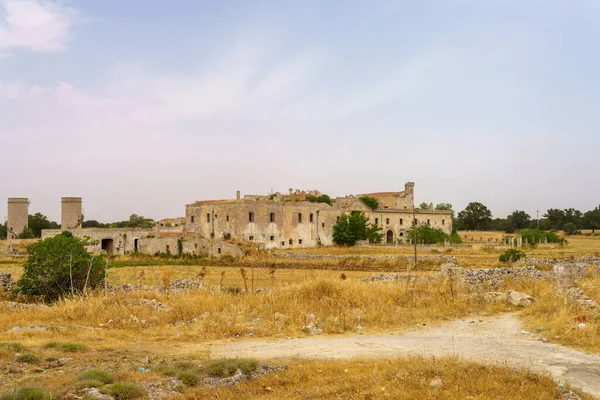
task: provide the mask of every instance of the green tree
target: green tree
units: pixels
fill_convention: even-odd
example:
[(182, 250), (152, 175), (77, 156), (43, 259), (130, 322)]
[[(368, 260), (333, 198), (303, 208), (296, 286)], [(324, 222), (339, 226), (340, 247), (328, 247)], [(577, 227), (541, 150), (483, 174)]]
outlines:
[(75, 237), (69, 232), (64, 232), (59, 235), (45, 239), (29, 247), (28, 251), (29, 257), (23, 268), (24, 273), (17, 283), (17, 291), (25, 295), (43, 296), (45, 301), (51, 302), (70, 294), (78, 295), (83, 293), (86, 288), (95, 288), (105, 277), (105, 264), (102, 256), (94, 256), (85, 249), (90, 242)]
[(591, 229), (594, 234), (596, 229), (600, 229), (600, 206), (592, 210), (586, 212), (583, 216), (583, 228), (587, 229)]
[(379, 208), (379, 203), (377, 199), (372, 197), (366, 196), (362, 196), (358, 198), (367, 206), (372, 209), (375, 210)]
[(152, 219), (137, 215), (138, 214), (132, 214), (127, 221), (122, 221), (109, 224), (109, 227), (114, 228), (138, 228), (149, 229), (153, 228), (155, 223)]
[(354, 246), (358, 240), (368, 240), (374, 243), (380, 243), (383, 237), (381, 232), (381, 228), (369, 222), (368, 218), (364, 216), (362, 212), (354, 211), (350, 215), (346, 214), (343, 214), (333, 228), (333, 242), (339, 245), (343, 245)]
[(36, 213), (36, 214), (28, 216), (28, 226), (32, 231), (35, 237), (40, 238), (42, 230), (47, 229), (59, 229), (60, 225), (53, 221), (49, 221), (47, 217), (40, 213)]
[(108, 228), (109, 226), (109, 224), (103, 223), (101, 223), (96, 220), (84, 220), (82, 226), (84, 228)]
[(423, 202), (419, 204), (418, 209), (422, 210), (426, 210), (429, 209), (429, 204), (425, 203), (427, 202)]
[(563, 230), (565, 234), (569, 235), (573, 235), (578, 233), (577, 226), (572, 222), (568, 222), (563, 226)]
[(565, 218), (566, 219), (564, 211), (559, 209), (548, 209), (546, 213), (542, 216), (546, 219), (544, 226), (544, 229), (552, 229), (557, 230), (562, 228), (566, 222)]
[(310, 202), (317, 203), (325, 203), (332, 206), (332, 202), (330, 196), (326, 194), (322, 194), (319, 196), (312, 195), (308, 193), (305, 197), (306, 200)]
[(6, 223), (0, 225), (0, 240), (3, 240), (7, 238), (7, 228)]
[(23, 231), (22, 233), (18, 235), (18, 239), (31, 239), (35, 238), (35, 236), (32, 230), (28, 227), (24, 227)]
[(507, 217), (503, 224), (503, 230), (507, 233), (512, 233), (518, 230), (529, 228), (531, 225), (531, 219), (530, 215), (525, 212), (526, 211), (516, 210)]
[(468, 230), (487, 230), (492, 220), (492, 215), (490, 211), (486, 206), (481, 203), (477, 202), (470, 202), (465, 209), (458, 214), (458, 220), (460, 220), (463, 227)]

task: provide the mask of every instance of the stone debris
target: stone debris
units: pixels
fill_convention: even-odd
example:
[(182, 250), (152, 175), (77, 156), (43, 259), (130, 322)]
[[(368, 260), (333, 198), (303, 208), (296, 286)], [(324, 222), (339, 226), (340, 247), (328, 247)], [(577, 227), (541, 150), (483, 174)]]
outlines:
[(29, 325), (27, 326), (15, 326), (5, 332), (9, 333), (13, 333), (32, 332), (42, 332), (47, 330), (48, 328), (44, 326), (33, 325)]
[(535, 298), (527, 294), (511, 290), (507, 291), (507, 300), (509, 304), (514, 306), (521, 307), (527, 307), (533, 304), (536, 300)]
[(581, 288), (573, 287), (568, 290), (566, 294), (566, 299), (574, 305), (586, 308), (593, 310), (599, 310), (600, 306), (598, 303), (585, 294)]
[(175, 291), (182, 290), (186, 290), (203, 288), (204, 284), (198, 280), (194, 280), (187, 278), (178, 278), (173, 280), (170, 284), (170, 289)]
[(158, 311), (165, 312), (167, 312), (171, 310), (168, 306), (162, 303), (155, 299), (150, 299), (152, 300), (146, 299), (140, 299), (140, 303), (144, 305), (146, 305)]
[(10, 291), (14, 288), (15, 284), (15, 282), (10, 273), (0, 272), (0, 290), (6, 291)]
[(234, 385), (243, 381), (254, 379), (258, 378), (272, 372), (281, 371), (287, 370), (289, 367), (285, 365), (279, 366), (270, 365), (264, 364), (259, 364), (254, 372), (250, 374), (244, 374), (239, 368), (234, 375), (230, 377), (225, 378), (211, 377), (207, 377), (203, 378), (203, 382), (208, 386), (214, 387), (225, 386), (229, 386)]
[(503, 292), (489, 292), (484, 294), (483, 298), (485, 302), (493, 304), (505, 303), (507, 300), (507, 294)]
[(443, 383), (441, 379), (442, 378), (437, 377), (433, 379), (432, 379), (429, 384), (429, 387), (433, 389), (440, 389), (443, 387)]
[[(273, 256), (291, 259), (306, 260), (316, 260), (335, 259), (339, 260), (350, 259), (359, 259), (362, 261), (372, 261), (370, 262), (388, 260), (401, 262), (405, 262), (414, 260), (414, 256), (397, 256), (389, 255), (375, 256), (359, 255), (347, 256), (343, 255), (321, 254), (295, 253), (278, 252), (272, 254)], [(458, 259), (454, 256), (442, 255), (423, 255), (418, 257), (420, 261), (433, 261), (443, 263), (448, 263), (458, 265), (459, 263)]]

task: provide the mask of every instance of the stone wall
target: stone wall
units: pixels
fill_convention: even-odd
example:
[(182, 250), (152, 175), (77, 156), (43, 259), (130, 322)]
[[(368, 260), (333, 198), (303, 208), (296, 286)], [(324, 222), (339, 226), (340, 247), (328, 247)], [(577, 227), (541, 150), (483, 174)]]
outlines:
[(0, 272), (0, 291), (9, 291), (15, 286), (15, 282), (12, 277), (10, 273)]

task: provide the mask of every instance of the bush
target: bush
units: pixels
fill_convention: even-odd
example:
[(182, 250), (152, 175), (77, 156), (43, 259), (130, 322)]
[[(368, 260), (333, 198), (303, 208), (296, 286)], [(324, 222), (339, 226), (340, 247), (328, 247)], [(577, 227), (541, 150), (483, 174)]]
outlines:
[(80, 375), (79, 380), (82, 381), (88, 380), (99, 381), (105, 384), (113, 383), (113, 376), (107, 372), (103, 370), (99, 369), (91, 369), (86, 371), (85, 371)]
[(502, 262), (515, 262), (525, 257), (526, 255), (524, 252), (517, 249), (509, 249), (503, 253), (499, 256), (499, 261)]
[(108, 394), (114, 397), (115, 400), (125, 400), (138, 398), (142, 396), (143, 394), (141, 387), (136, 384), (128, 382), (120, 382), (118, 383), (110, 384), (101, 389), (101, 393)]
[(187, 386), (191, 386), (192, 387), (197, 386), (198, 382), (199, 384), (199, 379), (197, 375), (191, 372), (183, 372), (178, 375), (179, 380), (184, 384)]
[(255, 371), (259, 363), (255, 360), (249, 359), (227, 359), (213, 362), (209, 364), (205, 367), (205, 371), (210, 375), (223, 378), (230, 377), (236, 373), (238, 369), (243, 373), (248, 375)]
[[(458, 244), (462, 243), (462, 239), (460, 237), (456, 232), (451, 235), (447, 234), (440, 229), (431, 227), (430, 225), (422, 225), (417, 228), (416, 233), (416, 237), (417, 243), (430, 244), (442, 244), (447, 241), (452, 244)], [(407, 234), (407, 238), (414, 239), (414, 234), (413, 227)]]
[(379, 203), (377, 199), (367, 196), (362, 196), (358, 198), (365, 204), (365, 205), (373, 210), (375, 210), (379, 208)]
[(340, 245), (354, 246), (358, 240), (368, 240), (373, 243), (380, 243), (383, 237), (381, 233), (381, 227), (371, 224), (368, 219), (360, 211), (354, 211), (349, 215), (343, 214), (334, 226), (333, 229), (333, 242)]
[(75, 343), (74, 343), (49, 342), (51, 343), (46, 344), (45, 347), (65, 352), (77, 352), (82, 351), (87, 349), (87, 347), (81, 344)]
[(577, 227), (574, 223), (570, 222), (568, 222), (563, 226), (563, 230), (565, 234), (569, 235), (573, 235), (578, 233)]
[(5, 349), (9, 351), (16, 352), (23, 352), (27, 350), (27, 348), (23, 345), (19, 343), (9, 342), (7, 343), (0, 343), (0, 349)]
[(99, 388), (105, 385), (104, 384), (104, 383), (98, 380), (91, 380), (87, 379), (89, 380), (84, 380), (77, 382), (75, 386), (76, 386), (77, 389), (92, 388)]
[(103, 281), (105, 274), (105, 265), (101, 256), (93, 256), (85, 249), (89, 242), (72, 236), (71, 232), (65, 232), (54, 237), (45, 239), (29, 247), (29, 257), (24, 266), (24, 273), (17, 283), (18, 292), (26, 295), (43, 296), (46, 301), (54, 301), (68, 294), (82, 294), (86, 287), (93, 288)]
[(44, 400), (49, 399), (52, 397), (45, 393), (42, 389), (34, 388), (23, 388), (11, 394), (7, 394), (0, 396), (0, 400)]
[(30, 353), (26, 353), (26, 354), (19, 355), (16, 359), (18, 362), (27, 363), (36, 363), (40, 361), (39, 357), (35, 355)]
[(557, 243), (561, 244), (565, 243), (565, 239), (559, 236), (556, 232), (550, 231), (544, 231), (537, 229), (524, 229), (519, 231), (519, 235), (522, 237), (523, 241), (527, 241), (528, 245), (534, 246), (539, 243), (543, 243), (547, 240), (548, 243)]

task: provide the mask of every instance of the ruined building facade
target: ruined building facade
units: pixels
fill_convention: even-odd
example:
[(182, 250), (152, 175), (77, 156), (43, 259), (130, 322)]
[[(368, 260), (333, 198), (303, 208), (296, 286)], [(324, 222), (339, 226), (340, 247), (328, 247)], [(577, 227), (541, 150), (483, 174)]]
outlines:
[[(362, 212), (373, 225), (381, 226), (384, 244), (408, 243), (408, 231), (412, 228), (413, 218), (417, 226), (429, 225), (450, 234), (452, 230), (452, 212), (435, 210), (432, 205), (426, 210), (414, 209), (414, 182), (405, 183), (405, 190), (401, 192), (383, 192), (332, 198), (330, 204), (314, 201), (322, 194), (317, 191), (308, 192), (290, 189), (287, 194), (275, 193), (264, 195), (247, 195), (242, 198), (238, 190), (235, 199), (199, 201), (185, 206), (185, 217), (161, 220), (157, 222), (154, 229), (110, 228), (81, 228), (83, 220), (81, 198), (62, 198), (62, 230), (43, 230), (43, 238), (57, 235), (63, 230), (68, 230), (80, 237), (89, 237), (95, 241), (92, 250), (103, 250), (110, 254), (122, 254), (136, 252), (149, 254), (162, 253), (186, 253), (201, 256), (241, 256), (241, 250), (230, 242), (232, 240), (256, 243), (267, 249), (308, 247), (333, 244), (333, 228), (341, 216), (356, 211)], [(372, 210), (360, 200), (361, 195), (378, 199), (379, 208)]]

